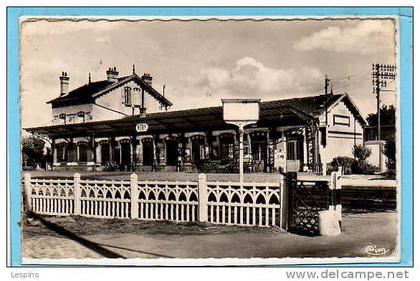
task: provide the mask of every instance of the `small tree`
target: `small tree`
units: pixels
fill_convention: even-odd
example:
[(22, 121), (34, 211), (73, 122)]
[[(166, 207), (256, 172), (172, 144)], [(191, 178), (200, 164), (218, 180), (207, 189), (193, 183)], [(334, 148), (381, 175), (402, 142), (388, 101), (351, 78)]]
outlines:
[(42, 163), (46, 160), (44, 154), (44, 150), (45, 144), (44, 140), (41, 139), (34, 136), (30, 136), (28, 137), (24, 137), (22, 140), (22, 161), (23, 166), (29, 166), (35, 168), (37, 164), (42, 165)]
[(371, 174), (375, 173), (378, 169), (378, 168), (370, 164), (366, 161), (367, 159), (371, 154), (371, 149), (363, 145), (354, 145), (352, 151), (353, 156), (357, 159), (353, 162), (352, 169), (352, 173), (357, 174)]
[(354, 145), (352, 149), (352, 153), (355, 158), (360, 162), (364, 162), (371, 154), (371, 149), (363, 145)]
[[(395, 125), (395, 109), (393, 105), (383, 105), (380, 110), (381, 118), (381, 125)], [(370, 113), (366, 119), (366, 120), (370, 126), (377, 126), (378, 122), (377, 113)]]

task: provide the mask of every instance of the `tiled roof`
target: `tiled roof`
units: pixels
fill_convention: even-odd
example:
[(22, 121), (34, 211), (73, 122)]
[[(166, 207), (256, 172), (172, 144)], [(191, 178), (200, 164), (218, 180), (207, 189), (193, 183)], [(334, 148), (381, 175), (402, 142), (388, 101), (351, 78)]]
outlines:
[[(284, 108), (288, 108), (292, 107), (303, 114), (305, 114), (315, 118), (324, 112), (326, 107), (330, 106), (344, 95), (320, 95), (318, 96), (311, 96), (298, 98), (279, 100), (261, 102), (260, 107), (260, 111), (261, 115), (268, 114), (270, 110), (278, 110)], [(198, 114), (222, 114), (222, 106), (218, 106), (214, 107), (209, 107), (181, 110), (150, 113), (146, 115), (155, 118), (167, 118), (181, 116), (187, 116)], [(128, 120), (137, 118), (137, 116), (131, 116), (122, 118)]]
[(66, 95), (56, 98), (47, 102), (48, 103), (52, 103), (53, 105), (57, 103), (74, 102), (78, 102), (83, 103), (92, 102), (92, 95), (104, 89), (115, 82), (112, 82), (105, 80), (101, 81), (93, 82), (86, 84), (71, 91)]
[(330, 106), (343, 96), (341, 95), (320, 95), (316, 96), (309, 96), (305, 97), (288, 99), (271, 101), (263, 102), (261, 104), (261, 110), (266, 109), (273, 107), (283, 107), (292, 106), (301, 111), (314, 117), (321, 115), (325, 110), (325, 108)]
[(98, 81), (89, 83), (75, 89), (71, 91), (66, 95), (56, 98), (47, 102), (47, 103), (51, 103), (53, 107), (57, 107), (78, 104), (93, 103), (96, 98), (100, 95), (104, 94), (117, 87), (123, 84), (132, 80), (139, 82), (144, 89), (151, 95), (164, 105), (166, 106), (170, 106), (173, 104), (151, 86), (143, 81), (140, 77), (135, 74), (131, 74), (133, 75), (118, 78), (117, 82), (111, 82), (107, 80)]

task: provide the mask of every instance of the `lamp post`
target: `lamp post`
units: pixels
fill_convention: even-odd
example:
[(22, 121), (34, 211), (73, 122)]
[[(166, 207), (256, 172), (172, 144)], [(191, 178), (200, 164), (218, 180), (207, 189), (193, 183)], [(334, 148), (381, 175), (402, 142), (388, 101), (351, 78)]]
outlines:
[(251, 124), (255, 124), (259, 119), (259, 109), (260, 99), (222, 99), (223, 107), (223, 118), (226, 123), (234, 125), (238, 127), (239, 135), (239, 169), (240, 183), (243, 184), (243, 143), (244, 127)]

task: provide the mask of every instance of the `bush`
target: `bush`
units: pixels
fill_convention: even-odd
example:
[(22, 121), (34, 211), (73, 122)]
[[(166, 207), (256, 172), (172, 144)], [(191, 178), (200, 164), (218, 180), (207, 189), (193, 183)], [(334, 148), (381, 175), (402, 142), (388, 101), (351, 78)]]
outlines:
[(384, 150), (384, 154), (386, 155), (387, 159), (386, 165), (387, 165), (388, 174), (391, 176), (395, 176), (396, 172), (396, 150), (395, 141), (393, 140), (388, 140), (385, 145)]
[(329, 174), (334, 171), (338, 171), (338, 167), (342, 166), (342, 173), (346, 175), (351, 174), (373, 174), (378, 171), (377, 167), (368, 163), (367, 161), (357, 160), (353, 158), (349, 157), (335, 157), (327, 166), (327, 173)]
[(107, 161), (104, 166), (103, 169), (103, 171), (116, 171), (118, 167), (117, 163), (113, 161)]
[(209, 160), (199, 160), (196, 165), (198, 172), (203, 173), (216, 173), (218, 172), (218, 168), (217, 164)]
[(352, 166), (352, 173), (355, 174), (373, 174), (379, 170), (376, 166), (369, 164), (366, 160), (371, 154), (371, 149), (363, 145), (354, 145), (352, 151), (353, 156), (356, 158)]
[(353, 165), (352, 166), (352, 174), (373, 174), (379, 170), (377, 166), (372, 165), (365, 161), (354, 161)]
[(350, 174), (352, 173), (352, 169), (353, 163), (356, 161), (352, 158), (348, 157), (336, 157), (328, 164), (327, 169), (327, 173), (330, 173), (334, 171), (338, 171), (338, 167), (342, 167), (343, 168), (342, 172), (344, 173), (342, 174)]
[(359, 161), (366, 161), (366, 160), (371, 154), (371, 149), (363, 145), (354, 145), (352, 149), (352, 153), (355, 158)]

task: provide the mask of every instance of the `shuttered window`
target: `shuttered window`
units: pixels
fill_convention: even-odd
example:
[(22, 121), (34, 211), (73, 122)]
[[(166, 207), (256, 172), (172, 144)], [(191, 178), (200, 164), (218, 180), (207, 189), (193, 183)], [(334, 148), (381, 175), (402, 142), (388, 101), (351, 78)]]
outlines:
[(130, 87), (126, 87), (124, 88), (124, 92), (123, 103), (127, 106), (131, 106), (132, 102), (131, 92), (131, 88)]

